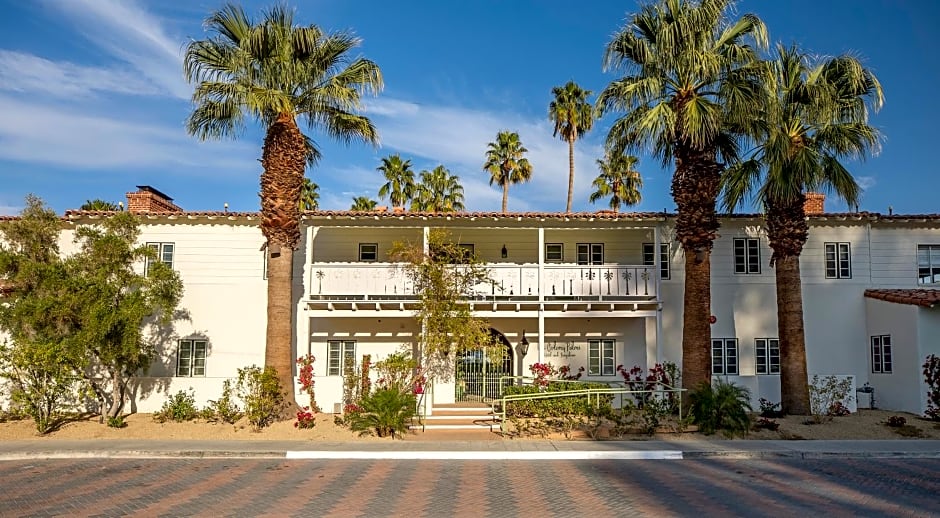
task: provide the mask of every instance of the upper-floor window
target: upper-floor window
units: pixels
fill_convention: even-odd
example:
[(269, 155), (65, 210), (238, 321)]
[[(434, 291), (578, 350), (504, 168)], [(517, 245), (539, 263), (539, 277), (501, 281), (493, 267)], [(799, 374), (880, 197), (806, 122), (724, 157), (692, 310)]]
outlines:
[(780, 355), (779, 340), (775, 338), (759, 338), (755, 340), (756, 350), (756, 374), (780, 374)]
[[(175, 247), (174, 243), (167, 243), (149, 242), (145, 244), (154, 251), (156, 255), (156, 261), (160, 261), (173, 269)], [(145, 272), (149, 273), (150, 266), (155, 260), (148, 258), (145, 267)]]
[(177, 360), (176, 377), (198, 377), (205, 376), (207, 343), (205, 340), (183, 339), (178, 342)]
[(577, 264), (583, 265), (596, 264), (604, 264), (604, 243), (577, 243)]
[(377, 261), (378, 255), (378, 245), (375, 243), (359, 243), (359, 261), (364, 262), (373, 262)]
[(759, 239), (753, 238), (733, 238), (734, 260), (734, 270), (735, 274), (761, 274), (760, 264)]
[[(670, 279), (669, 258), (669, 243), (660, 243), (660, 271), (662, 279)], [(643, 263), (644, 265), (651, 266), (655, 264), (655, 249), (653, 243), (643, 243), (642, 247)]]
[(355, 357), (356, 341), (350, 341), (328, 341), (327, 371), (327, 375), (333, 376), (336, 375), (342, 375), (346, 366), (349, 365), (354, 368), (355, 366)]
[(878, 336), (871, 336), (871, 349), (872, 373), (892, 373), (893, 364), (892, 357), (891, 335), (880, 335)]
[(843, 279), (851, 278), (851, 263), (850, 244), (846, 242), (830, 242), (824, 244), (825, 250), (825, 260), (826, 278)]
[(563, 252), (563, 243), (545, 243), (545, 262), (549, 262), (558, 263), (563, 262), (564, 253)]
[(918, 284), (935, 284), (940, 283), (940, 245), (917, 245), (918, 277)]
[(718, 375), (734, 375), (738, 374), (738, 342), (736, 338), (717, 338), (712, 340), (712, 373)]
[(605, 339), (603, 340), (588, 340), (589, 349), (588, 358), (588, 375), (615, 375), (614, 346), (614, 341)]

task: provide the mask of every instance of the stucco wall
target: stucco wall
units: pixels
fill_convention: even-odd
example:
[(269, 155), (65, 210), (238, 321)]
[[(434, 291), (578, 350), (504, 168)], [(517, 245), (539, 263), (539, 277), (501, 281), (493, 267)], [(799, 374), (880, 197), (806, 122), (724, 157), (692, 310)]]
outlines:
[(921, 412), (927, 409), (927, 387), (921, 368), (927, 356), (932, 354), (940, 357), (940, 307), (935, 307), (931, 308), (918, 308), (918, 336), (920, 353), (918, 357), (918, 374), (920, 393)]
[[(919, 364), (919, 343), (917, 335), (918, 325), (918, 309), (914, 306), (892, 303), (866, 298), (867, 335), (865, 346), (869, 364), (868, 370), (870, 382), (875, 390), (876, 406), (880, 408), (921, 413), (919, 393), (922, 385)], [(870, 336), (891, 335), (893, 363), (892, 373), (871, 373)]]

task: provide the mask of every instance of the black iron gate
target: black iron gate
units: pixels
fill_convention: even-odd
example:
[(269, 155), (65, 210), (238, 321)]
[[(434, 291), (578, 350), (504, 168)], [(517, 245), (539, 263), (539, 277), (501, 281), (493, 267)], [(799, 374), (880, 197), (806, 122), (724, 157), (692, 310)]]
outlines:
[(484, 402), (501, 397), (504, 386), (512, 384), (512, 380), (505, 377), (513, 375), (513, 362), (512, 349), (507, 339), (497, 331), (493, 330), (496, 352), (483, 349), (468, 351), (457, 358), (455, 377), (455, 401), (469, 401)]

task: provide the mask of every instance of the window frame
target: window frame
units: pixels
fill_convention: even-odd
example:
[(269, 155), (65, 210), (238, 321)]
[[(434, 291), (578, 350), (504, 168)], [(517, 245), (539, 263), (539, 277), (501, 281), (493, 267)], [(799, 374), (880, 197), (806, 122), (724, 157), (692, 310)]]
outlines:
[[(712, 338), (711, 342), (712, 376), (721, 375), (727, 376), (731, 375), (738, 376), (740, 372), (740, 360), (738, 342), (738, 338)], [(731, 368), (730, 363), (733, 363), (733, 372)], [(721, 352), (716, 356), (716, 350)], [(734, 352), (729, 355), (729, 351)], [(729, 362), (732, 357), (733, 362)]]
[[(761, 275), (760, 247), (760, 239), (748, 237), (737, 237), (733, 239), (733, 266), (734, 274), (739, 275)], [(741, 264), (739, 264), (739, 251), (743, 253), (741, 257)]]
[[(207, 360), (208, 341), (204, 339), (194, 338), (187, 338), (178, 340), (177, 347), (177, 365), (174, 373), (174, 377), (205, 377)], [(199, 349), (196, 344), (201, 344), (201, 358), (197, 353)], [(180, 373), (185, 366), (186, 373)], [(195, 372), (201, 367), (201, 373)], [(185, 346), (187, 354), (183, 355)], [(197, 364), (201, 361), (201, 366)]]
[[(378, 262), (378, 243), (359, 243), (359, 262)], [(364, 254), (369, 254), (363, 250), (369, 247), (373, 247), (374, 249), (371, 253), (375, 256), (371, 259), (364, 258)]]
[[(604, 243), (576, 243), (576, 263), (579, 265), (601, 265), (605, 264), (605, 257)], [(586, 260), (582, 261), (582, 247), (585, 247)], [(599, 260), (596, 259), (596, 254), (599, 254)]]
[[(545, 243), (544, 258), (545, 263), (560, 263), (564, 262), (564, 243)], [(549, 247), (558, 247), (557, 253), (558, 257), (557, 259), (550, 258)]]
[[(146, 242), (144, 245), (156, 251), (157, 255), (156, 261), (159, 261), (169, 266), (170, 270), (174, 268), (175, 260), (175, 242)], [(148, 257), (145, 261), (145, 275), (149, 275), (150, 267), (154, 260)], [(169, 260), (166, 259), (166, 249), (169, 248)]]
[[(355, 357), (357, 344), (357, 340), (329, 340), (327, 343), (327, 360), (326, 365), (327, 371), (326, 376), (342, 376), (346, 365), (347, 357), (352, 357), (353, 362), (355, 362)], [(337, 353), (334, 352), (334, 346), (337, 346)], [(337, 359), (335, 354), (339, 355)]]
[[(755, 338), (755, 371), (757, 375), (779, 375), (781, 366), (780, 359), (779, 338)], [(776, 358), (776, 364), (773, 362)], [(763, 363), (761, 360), (763, 356)]]
[(851, 247), (849, 242), (824, 242), (824, 259), (825, 277), (828, 279), (852, 279), (851, 254)]
[[(660, 243), (660, 274), (662, 280), (670, 280), (670, 264), (669, 260), (670, 256), (670, 243)], [(643, 266), (655, 266), (654, 243), (650, 242), (646, 243), (642, 243), (642, 250)]]
[[(929, 286), (940, 284), (940, 244), (917, 244), (916, 255), (916, 260), (917, 284)], [(921, 258), (922, 252), (926, 255), (926, 263), (922, 264)], [(921, 270), (926, 270), (926, 277), (922, 271)]]
[(871, 364), (871, 372), (874, 374), (893, 374), (893, 347), (890, 334), (884, 335), (872, 335), (870, 338), (871, 356), (870, 354)]
[[(587, 374), (591, 376), (613, 376), (617, 373), (615, 369), (616, 344), (615, 340), (611, 339), (590, 339), (588, 342), (588, 362)], [(597, 362), (597, 371), (593, 370), (592, 362), (595, 358)]]

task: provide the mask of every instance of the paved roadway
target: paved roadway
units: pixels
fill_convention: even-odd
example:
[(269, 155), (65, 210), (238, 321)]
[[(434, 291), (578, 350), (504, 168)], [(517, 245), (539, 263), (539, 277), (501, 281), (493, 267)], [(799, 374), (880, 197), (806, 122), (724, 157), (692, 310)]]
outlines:
[(833, 458), (829, 459), (729, 459), (713, 458), (673, 460), (523, 460), (506, 461), (398, 460), (178, 459), (104, 459), (10, 460), (0, 462), (0, 516), (119, 516), (427, 516), (440, 517), (473, 516), (804, 516), (821, 513), (828, 516), (940, 516), (940, 459)]

